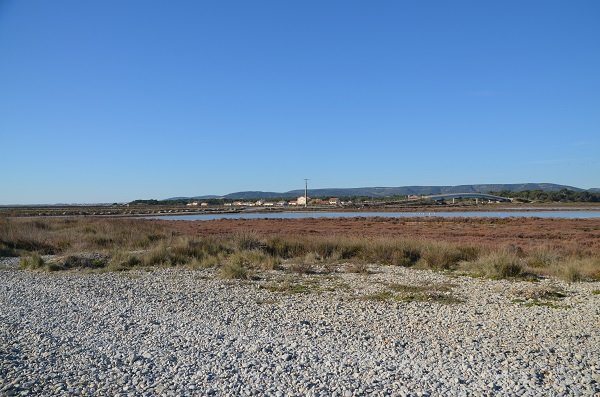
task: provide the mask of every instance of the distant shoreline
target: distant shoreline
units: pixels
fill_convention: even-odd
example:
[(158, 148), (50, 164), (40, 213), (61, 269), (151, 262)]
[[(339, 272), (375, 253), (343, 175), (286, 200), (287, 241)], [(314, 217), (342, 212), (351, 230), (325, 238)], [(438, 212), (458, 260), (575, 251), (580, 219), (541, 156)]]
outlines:
[(543, 211), (600, 211), (600, 203), (554, 203), (522, 204), (508, 203), (504, 204), (495, 203), (491, 204), (467, 205), (462, 204), (454, 205), (400, 206), (375, 206), (347, 207), (331, 206), (287, 207), (241, 207), (233, 209), (229, 207), (212, 207), (202, 210), (194, 210), (180, 206), (147, 206), (139, 207), (111, 206), (75, 206), (53, 207), (0, 207), (0, 217), (68, 217), (73, 216), (82, 217), (123, 218), (155, 217), (185, 215), (247, 214), (301, 213), (306, 212), (358, 212), (381, 213), (397, 212), (424, 213), (451, 212), (520, 212)]

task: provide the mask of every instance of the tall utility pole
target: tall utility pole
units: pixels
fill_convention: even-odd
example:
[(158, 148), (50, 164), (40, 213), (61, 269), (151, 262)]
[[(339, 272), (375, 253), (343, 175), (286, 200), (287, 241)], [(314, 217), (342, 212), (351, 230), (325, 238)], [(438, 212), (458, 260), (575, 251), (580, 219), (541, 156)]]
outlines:
[(305, 208), (307, 207), (308, 199), (307, 192), (308, 180), (310, 180), (305, 178), (304, 181), (305, 179), (305, 195), (304, 193), (305, 201)]

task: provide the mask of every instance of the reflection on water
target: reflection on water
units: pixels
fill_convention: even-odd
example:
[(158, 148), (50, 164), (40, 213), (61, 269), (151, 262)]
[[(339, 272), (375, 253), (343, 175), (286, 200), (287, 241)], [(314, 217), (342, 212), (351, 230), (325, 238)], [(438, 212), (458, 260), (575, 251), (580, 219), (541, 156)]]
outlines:
[(296, 211), (292, 212), (266, 213), (239, 213), (217, 214), (183, 215), (153, 216), (145, 218), (151, 219), (174, 220), (205, 220), (228, 219), (294, 219), (317, 218), (343, 218), (366, 217), (411, 218), (409, 217), (494, 217), (498, 218), (519, 217), (557, 218), (572, 219), (579, 219), (600, 218), (600, 211), (505, 211), (487, 212), (475, 211), (453, 212), (303, 212)]

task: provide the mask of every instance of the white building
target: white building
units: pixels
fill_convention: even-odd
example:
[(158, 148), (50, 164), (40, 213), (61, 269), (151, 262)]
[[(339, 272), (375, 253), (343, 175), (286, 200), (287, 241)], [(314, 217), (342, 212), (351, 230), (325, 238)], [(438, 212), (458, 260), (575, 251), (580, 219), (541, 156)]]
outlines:
[(297, 205), (306, 205), (307, 203), (307, 198), (303, 196), (299, 196), (296, 201)]

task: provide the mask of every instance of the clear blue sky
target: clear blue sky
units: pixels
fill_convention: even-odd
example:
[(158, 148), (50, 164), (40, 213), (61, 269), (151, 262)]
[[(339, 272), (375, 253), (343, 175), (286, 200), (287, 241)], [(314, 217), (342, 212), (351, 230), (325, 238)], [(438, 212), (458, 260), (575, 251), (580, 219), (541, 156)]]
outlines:
[(600, 186), (600, 1), (278, 1), (34, 1), (0, 0), (0, 203), (109, 202), (250, 190), (283, 191), (301, 187), (306, 176), (314, 187), (339, 187), (538, 182), (562, 183), (587, 188)]

